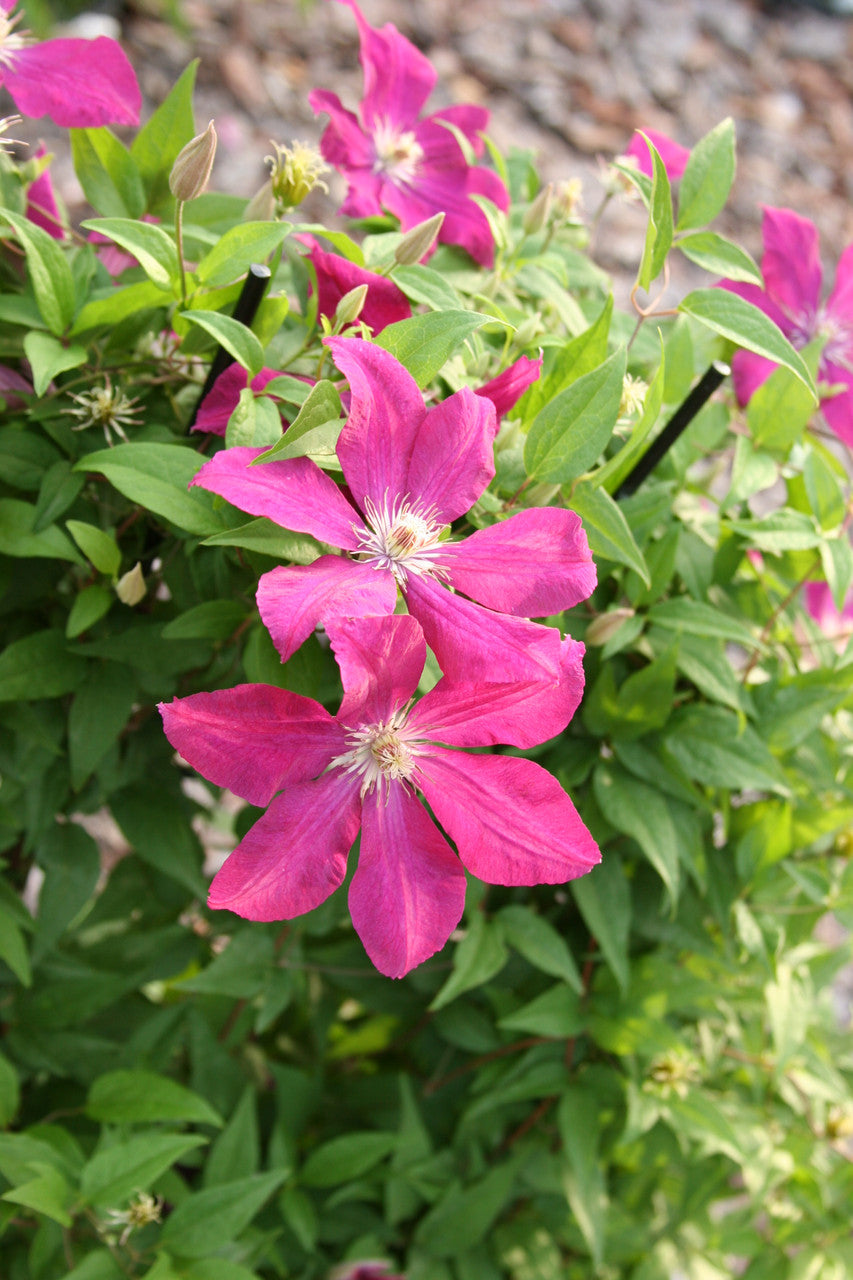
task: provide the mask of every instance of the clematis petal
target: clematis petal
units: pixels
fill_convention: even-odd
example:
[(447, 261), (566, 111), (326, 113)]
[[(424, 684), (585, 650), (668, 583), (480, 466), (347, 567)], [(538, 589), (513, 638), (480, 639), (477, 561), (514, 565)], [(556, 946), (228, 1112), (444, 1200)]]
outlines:
[(719, 286), (751, 303), (762, 311), (789, 337), (792, 330), (792, 321), (766, 291), (753, 284), (724, 279), (719, 282)]
[(255, 806), (267, 805), (284, 784), (312, 779), (344, 748), (344, 735), (338, 723), (325, 709), (313, 700), (267, 684), (243, 684), (231, 689), (194, 694), (158, 705), (169, 742), (190, 765), (215, 785), (226, 787)]
[(480, 530), (458, 542), (448, 543), (442, 550), (442, 566), (449, 571), (449, 583), (479, 603), (496, 610), (526, 617), (544, 617), (569, 608), (588, 597), (596, 586), (596, 570), (580, 518), (573, 512), (556, 508), (535, 508), (524, 510), (497, 524)]
[(387, 123), (402, 128), (411, 127), (435, 85), (437, 73), (427, 58), (390, 23), (379, 29), (370, 27), (354, 0), (339, 0), (352, 10), (357, 23), (360, 41), (360, 61), (363, 68), (365, 88), (361, 108), (361, 117), (365, 128), (370, 129), (375, 125)]
[(345, 173), (351, 168), (371, 169), (374, 159), (372, 143), (354, 113), (343, 107), (338, 96), (330, 91), (315, 90), (308, 94), (308, 101), (315, 114), (325, 113), (329, 115), (330, 122), (321, 138), (321, 152), (328, 162)]
[(221, 496), (238, 508), (255, 516), (264, 516), (290, 530), (307, 533), (342, 549), (356, 550), (359, 544), (353, 527), (362, 522), (336, 484), (311, 460), (304, 458), (276, 461), (255, 466), (249, 464), (265, 450), (237, 446), (215, 454), (200, 470), (191, 482)]
[(376, 792), (364, 802), (359, 863), (349, 889), (349, 905), (353, 923), (374, 966), (386, 976), (397, 979), (441, 949), (462, 916), (467, 881), (461, 864), (420, 803), (405, 786), (397, 784), (392, 786), (386, 803)]
[(820, 380), (835, 384), (840, 384), (846, 388), (831, 396), (821, 400), (821, 409), (828, 424), (842, 442), (849, 446), (853, 446), (853, 370), (828, 362), (820, 364)]
[(293, 785), (277, 797), (236, 848), (211, 883), (208, 904), (212, 909), (227, 909), (247, 919), (265, 921), (289, 919), (314, 909), (338, 887), (345, 876), (347, 856), (359, 828), (361, 806), (358, 779), (337, 771), (314, 781)]
[(381, 503), (386, 494), (392, 499), (406, 495), (410, 458), (426, 411), (421, 393), (408, 371), (386, 350), (362, 339), (337, 337), (323, 340), (332, 352), (334, 361), (349, 382), (351, 394), (350, 414), (338, 439), (337, 454), (349, 487), (356, 501), (363, 509), (365, 496)]
[(653, 173), (653, 165), (651, 155), (643, 134), (651, 141), (661, 157), (668, 177), (672, 181), (679, 179), (685, 170), (690, 154), (689, 150), (658, 130), (644, 128), (641, 132), (635, 132), (624, 154), (634, 159), (640, 171), (650, 177)]
[[(853, 243), (842, 252), (838, 263), (835, 284), (826, 304), (826, 314), (830, 317), (845, 322), (848, 327), (853, 320)], [(849, 347), (853, 350), (853, 337)]]
[(259, 392), (273, 379), (279, 376), (279, 371), (265, 367), (249, 382), (248, 371), (235, 361), (217, 377), (211, 389), (202, 401), (193, 427), (194, 431), (202, 431), (224, 436), (231, 415), (238, 404), (241, 391), (251, 384), (252, 391)]
[(488, 398), (493, 402), (499, 420), (513, 408), (524, 393), (540, 376), (543, 363), (542, 357), (533, 359), (523, 355), (494, 378), (479, 388), (474, 389), (476, 394)]
[(367, 294), (359, 319), (375, 333), (380, 333), (387, 325), (411, 317), (411, 307), (406, 297), (393, 281), (361, 267), (337, 254), (325, 252), (316, 243), (311, 249), (309, 257), (316, 271), (318, 307), (319, 314), (333, 318), (338, 304), (346, 293), (362, 284), (367, 286)]
[(583, 875), (600, 861), (600, 851), (570, 799), (553, 776), (532, 761), (505, 756), (475, 755), (434, 748), (428, 756), (420, 758), (417, 781), (440, 824), (453, 840), (467, 869), (487, 883), (508, 885), (555, 884)]
[(261, 617), (283, 661), (287, 660), (311, 634), (317, 625), (334, 616), (362, 617), (368, 614), (392, 614), (396, 603), (397, 593), (395, 580), (390, 572), (378, 570), (369, 565), (327, 554), (306, 566), (277, 567), (261, 576), (257, 592), (257, 601)]
[(415, 691), (425, 663), (426, 651), (422, 630), (414, 618), (406, 615), (355, 618), (339, 616), (327, 622), (327, 631), (340, 669), (344, 695), (337, 717), (341, 724), (367, 724), (385, 721), (411, 698)]
[(485, 169), (468, 167), (463, 161), (453, 169), (430, 167), (424, 160), (419, 167), (416, 182), (398, 185), (387, 179), (381, 186), (381, 204), (398, 218), (404, 232), (442, 211), (445, 216), (438, 238), (441, 243), (460, 245), (474, 260), (488, 268), (494, 261), (494, 237), (485, 214), (471, 197), (475, 194), (486, 195), (502, 208), (507, 204), (505, 189), (498, 176)]
[(801, 317), (815, 318), (820, 301), (822, 275), (817, 227), (811, 221), (787, 209), (765, 206), (763, 211), (762, 234), (765, 247), (761, 265), (767, 292), (786, 314), (795, 320)]
[(485, 146), (483, 135), (489, 124), (490, 114), (489, 109), (472, 104), (454, 104), (431, 113), (427, 120), (438, 123), (445, 122), (451, 125), (465, 136), (475, 155), (479, 157), (484, 154)]
[(732, 358), (732, 379), (738, 403), (742, 406), (747, 404), (756, 390), (773, 372), (778, 367), (774, 362), (750, 352), (736, 351)]
[[(45, 169), (27, 188), (27, 200), (25, 216), (31, 222), (47, 231), (56, 240), (64, 240), (66, 233), (56, 199), (49, 168)], [(37, 160), (48, 154), (44, 144), (40, 144), (34, 155)]]
[(12, 54), (0, 77), (22, 115), (33, 117), (47, 115), (58, 125), (65, 127), (95, 127), (109, 124), (138, 125), (141, 97), (135, 74), (125, 54), (115, 40), (102, 36), (94, 39), (53, 39), (17, 50)]
[(497, 420), (492, 401), (477, 396), (468, 388), (462, 388), (447, 399), (431, 408), (423, 419), (412, 449), (408, 472), (402, 482), (402, 491), (417, 499), (426, 507), (434, 508), (440, 523), (447, 524), (470, 510), (495, 474), (493, 442), (497, 429)]

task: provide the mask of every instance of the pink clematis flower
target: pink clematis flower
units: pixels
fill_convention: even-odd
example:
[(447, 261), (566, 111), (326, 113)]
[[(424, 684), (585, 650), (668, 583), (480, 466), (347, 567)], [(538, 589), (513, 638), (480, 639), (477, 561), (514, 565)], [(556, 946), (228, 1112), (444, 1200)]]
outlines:
[(388, 325), (411, 317), (411, 307), (406, 297), (394, 282), (362, 267), (336, 254), (325, 251), (313, 240), (308, 256), (315, 269), (317, 281), (318, 313), (332, 319), (342, 296), (361, 285), (367, 285), (367, 294), (359, 319), (377, 334)]
[(523, 355), (494, 378), (479, 388), (474, 389), (476, 394), (490, 399), (494, 405), (499, 420), (512, 409), (524, 393), (540, 377), (543, 361), (541, 357), (533, 359)]
[[(565, 728), (583, 693), (582, 644), (527, 619), (556, 613), (585, 599), (595, 587), (596, 573), (581, 522), (575, 514), (558, 508), (528, 509), (459, 541), (445, 540), (445, 527), (468, 511), (494, 476), (495, 408), (490, 400), (465, 388), (428, 410), (413, 378), (394, 357), (376, 345), (354, 337), (325, 340), (350, 385), (351, 411), (338, 440), (337, 453), (351, 499), (307, 457), (250, 466), (263, 449), (228, 448), (207, 461), (193, 481), (253, 515), (265, 516), (290, 529), (311, 534), (349, 555), (324, 555), (310, 565), (275, 568), (261, 577), (257, 595), (261, 616), (283, 660), (291, 656), (319, 624), (332, 617), (393, 613), (400, 587), (410, 613), (417, 617), (444, 673), (455, 680), (543, 680), (542, 721), (551, 737)], [(505, 729), (512, 745), (529, 746), (527, 722)]]
[(683, 175), (691, 151), (657, 130), (643, 128), (642, 132), (635, 132), (629, 145), (624, 154), (634, 159), (640, 171), (650, 177), (654, 174), (651, 155), (643, 134), (651, 141), (660, 155), (671, 183)]
[(336, 93), (315, 89), (308, 98), (315, 113), (327, 112), (331, 120), (320, 141), (324, 158), (347, 178), (348, 192), (341, 211), (347, 216), (366, 217), (386, 209), (399, 219), (404, 232), (442, 211), (445, 216), (438, 240), (464, 247), (480, 265), (491, 266), (494, 256), (494, 240), (486, 217), (472, 196), (486, 196), (504, 211), (510, 202), (504, 184), (494, 172), (468, 164), (461, 146), (448, 124), (464, 135), (478, 158), (484, 153), (481, 131), (487, 127), (488, 111), (475, 105), (456, 105), (420, 118), (420, 113), (438, 78), (430, 62), (391, 23), (375, 30), (366, 21), (354, 0), (339, 0), (353, 11), (360, 35), (360, 57), (365, 77), (365, 93), (357, 116), (343, 107)]
[(812, 582), (805, 585), (805, 604), (807, 611), (827, 636), (836, 637), (851, 633), (853, 626), (853, 592), (849, 593), (841, 610), (836, 607), (829, 585), (824, 582)]
[(109, 124), (138, 125), (141, 97), (135, 74), (117, 41), (102, 36), (94, 39), (53, 39), (37, 43), (25, 32), (17, 30), (21, 15), (12, 13), (18, 0), (0, 0), (0, 82), (8, 91), (21, 115), (36, 118), (46, 114), (58, 125), (65, 127), (95, 127)]
[[(359, 862), (348, 893), (352, 921), (374, 965), (388, 977), (400, 977), (441, 948), (462, 916), (466, 883), (463, 867), (487, 882), (508, 885), (560, 883), (583, 874), (601, 859), (595, 843), (557, 779), (532, 761), (503, 755), (465, 754), (455, 748), (492, 745), (506, 705), (525, 702), (530, 689), (523, 684), (451, 684), (445, 680), (410, 707), (427, 656), (423, 635), (415, 619), (407, 616), (338, 618), (327, 626), (341, 672), (344, 696), (336, 717), (315, 701), (269, 685), (242, 685), (230, 690), (192, 695), (160, 707), (168, 740), (201, 775), (267, 810), (225, 862), (211, 884), (208, 905), (257, 920), (288, 919), (316, 908), (343, 882), (349, 849), (361, 827)], [(457, 847), (458, 857), (416, 797), (421, 791), (441, 827)]]
[(280, 371), (265, 366), (249, 383), (247, 370), (234, 362), (217, 377), (211, 389), (202, 401), (192, 429), (222, 436), (225, 435), (228, 422), (239, 401), (241, 391), (250, 385), (253, 392), (260, 392), (274, 378), (281, 376)]
[[(853, 245), (847, 247), (839, 261), (835, 287), (824, 303), (821, 299), (823, 273), (820, 260), (818, 231), (813, 223), (790, 210), (764, 206), (762, 229), (764, 252), (761, 265), (766, 287), (725, 280), (720, 285), (759, 307), (778, 326), (796, 349), (821, 336), (826, 338), (818, 369), (818, 382), (842, 386), (841, 391), (821, 398), (821, 408), (828, 424), (844, 443), (853, 446)], [(755, 391), (777, 367), (773, 362), (749, 352), (737, 351), (732, 361), (733, 380), (739, 404), (745, 405)]]

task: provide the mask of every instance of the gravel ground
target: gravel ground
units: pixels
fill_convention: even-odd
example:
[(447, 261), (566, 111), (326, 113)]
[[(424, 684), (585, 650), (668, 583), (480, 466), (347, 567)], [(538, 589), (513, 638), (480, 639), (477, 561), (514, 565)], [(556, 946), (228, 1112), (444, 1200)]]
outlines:
[[(788, 205), (818, 223), (826, 260), (833, 262), (853, 236), (853, 20), (799, 5), (741, 0), (426, 0), (361, 0), (364, 13), (375, 26), (391, 20), (432, 59), (440, 75), (432, 106), (463, 100), (485, 103), (492, 111), (491, 134), (502, 149), (515, 144), (535, 150), (545, 179), (581, 177), (587, 214), (599, 203), (601, 161), (621, 152), (636, 127), (659, 128), (689, 146), (727, 114), (737, 122), (739, 168), (732, 200), (716, 226), (760, 256), (760, 204)], [(148, 108), (157, 105), (191, 57), (201, 57), (196, 101), (198, 126), (215, 117), (220, 140), (213, 185), (250, 196), (263, 181), (270, 139), (316, 141), (322, 129), (306, 102), (313, 87), (333, 88), (353, 108), (362, 92), (354, 20), (344, 5), (318, 0), (176, 0), (180, 26), (168, 22), (166, 0), (139, 0), (121, 18), (121, 35), (141, 81)], [(633, 278), (643, 223), (641, 211), (625, 202), (613, 202), (597, 243), (597, 259), (621, 282)], [(55, 164), (59, 186), (73, 210), (80, 196), (63, 146)], [(29, 133), (52, 142), (49, 127), (43, 122)], [(343, 196), (343, 186), (332, 183), (332, 199), (327, 214)]]

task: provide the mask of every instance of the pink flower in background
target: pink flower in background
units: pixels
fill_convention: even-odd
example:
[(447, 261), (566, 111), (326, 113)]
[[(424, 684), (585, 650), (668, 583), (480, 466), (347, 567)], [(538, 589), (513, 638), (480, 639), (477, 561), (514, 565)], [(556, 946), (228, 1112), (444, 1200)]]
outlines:
[(494, 242), (487, 218), (472, 197), (484, 195), (505, 211), (510, 203), (505, 186), (493, 171), (469, 164), (449, 124), (465, 137), (478, 158), (484, 149), (480, 133), (487, 127), (488, 111), (475, 105), (457, 105), (421, 118), (420, 113), (438, 78), (430, 62), (391, 23), (375, 30), (366, 21), (354, 0), (339, 0), (351, 9), (358, 25), (365, 90), (358, 116), (343, 107), (336, 93), (317, 89), (308, 96), (315, 113), (327, 112), (331, 119), (320, 141), (324, 158), (346, 177), (349, 189), (341, 211), (347, 216), (366, 217), (387, 210), (398, 218), (405, 232), (439, 212), (446, 213), (438, 240), (464, 247), (480, 265), (491, 266), (494, 256)]
[(634, 159), (640, 171), (651, 178), (653, 171), (651, 155), (643, 134), (651, 141), (659, 153), (671, 183), (683, 175), (691, 150), (682, 146), (661, 132), (653, 129), (643, 129), (642, 132), (635, 132), (629, 145), (624, 154)]
[(543, 362), (541, 357), (533, 359), (523, 355), (494, 378), (479, 388), (474, 389), (476, 394), (490, 399), (494, 405), (499, 419), (512, 409), (524, 393), (540, 376)]
[(20, 398), (19, 392), (29, 396), (34, 395), (34, 388), (30, 382), (10, 367), (0, 364), (0, 404), (7, 409), (19, 409), (24, 407), (25, 401)]
[[(723, 281), (721, 286), (759, 307), (779, 327), (795, 348), (801, 348), (817, 337), (826, 337), (818, 368), (819, 383), (842, 386), (840, 392), (821, 398), (821, 408), (828, 424), (844, 443), (853, 446), (853, 244), (844, 251), (838, 265), (835, 287), (825, 302), (821, 301), (823, 274), (820, 260), (818, 231), (813, 223), (790, 210), (764, 206), (762, 232), (764, 243), (762, 270), (766, 288), (741, 282)], [(739, 404), (745, 405), (755, 391), (777, 367), (773, 362), (750, 352), (737, 351), (732, 362), (734, 384)]]
[(258, 394), (274, 378), (281, 376), (281, 371), (265, 367), (249, 383), (248, 374), (245, 368), (235, 362), (223, 371), (216, 379), (210, 391), (202, 400), (192, 430), (224, 436), (230, 418), (239, 401), (241, 391), (250, 385), (252, 390)]
[[(28, 220), (46, 230), (54, 238), (60, 240), (65, 239), (65, 229), (56, 199), (48, 166), (43, 171), (27, 188), (27, 201), (25, 214)], [(41, 159), (48, 154), (44, 144), (40, 144), (35, 154), (35, 159)]]
[[(463, 866), (486, 882), (506, 885), (557, 884), (584, 874), (601, 859), (597, 846), (556, 778), (530, 760), (502, 755), (467, 754), (456, 748), (489, 746), (498, 740), (505, 707), (524, 704), (530, 691), (524, 682), (451, 684), (444, 679), (411, 707), (427, 654), (423, 634), (415, 619), (407, 616), (337, 618), (326, 627), (341, 671), (344, 698), (334, 718), (317, 702), (273, 686), (244, 684), (230, 690), (192, 695), (160, 706), (168, 740), (200, 774), (258, 806), (269, 806), (224, 864), (211, 884), (208, 905), (257, 920), (283, 920), (313, 910), (343, 882), (349, 849), (361, 828), (359, 862), (348, 893), (353, 923), (373, 964), (388, 977), (400, 977), (441, 948), (462, 917), (466, 884)], [(457, 855), (416, 797), (421, 791), (438, 823), (457, 847)]]
[(853, 592), (849, 593), (841, 610), (836, 607), (829, 585), (824, 582), (812, 582), (805, 585), (805, 602), (807, 611), (822, 630), (830, 637), (836, 637), (843, 633), (850, 633), (853, 629)]
[(110, 124), (138, 125), (141, 97), (135, 74), (118, 42), (103, 36), (92, 39), (52, 39), (39, 43), (17, 28), (22, 15), (12, 13), (18, 0), (0, 0), (0, 82), (8, 91), (21, 115), (35, 118), (46, 115), (62, 127), (90, 127)]
[[(337, 452), (350, 497), (307, 457), (250, 466), (263, 449), (228, 448), (207, 461), (193, 481), (251, 514), (268, 517), (288, 529), (309, 534), (350, 554), (322, 556), (308, 565), (275, 568), (261, 577), (257, 596), (261, 615), (283, 660), (291, 656), (319, 624), (332, 617), (393, 613), (399, 587), (445, 674), (456, 680), (542, 680), (542, 740), (562, 731), (578, 704), (583, 690), (582, 645), (528, 619), (556, 614), (586, 598), (595, 587), (596, 573), (581, 522), (574, 513), (558, 508), (528, 509), (456, 542), (445, 539), (446, 526), (469, 511), (494, 475), (495, 408), (489, 399), (464, 388), (428, 410), (413, 378), (395, 358), (376, 345), (354, 337), (325, 340), (350, 385), (351, 411), (338, 439)], [(527, 720), (504, 727), (507, 743), (529, 746)]]
[(342, 297), (351, 290), (361, 285), (367, 285), (367, 293), (364, 305), (358, 319), (363, 322), (376, 334), (388, 325), (411, 317), (411, 307), (406, 297), (393, 281), (359, 266), (339, 255), (325, 251), (313, 240), (308, 256), (315, 269), (317, 281), (318, 313), (332, 319)]

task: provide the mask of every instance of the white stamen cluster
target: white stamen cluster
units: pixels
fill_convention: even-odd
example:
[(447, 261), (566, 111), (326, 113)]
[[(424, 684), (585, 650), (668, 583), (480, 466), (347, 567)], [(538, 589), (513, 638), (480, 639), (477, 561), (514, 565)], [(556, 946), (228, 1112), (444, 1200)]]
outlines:
[(380, 508), (368, 497), (363, 504), (368, 523), (365, 527), (353, 526), (358, 539), (360, 557), (378, 568), (390, 570), (401, 585), (405, 585), (408, 573), (423, 575), (440, 571), (441, 544), (440, 539), (441, 527), (435, 508), (423, 508), (410, 501), (408, 495), (390, 501), (387, 492)]
[(392, 182), (407, 182), (413, 179), (423, 158), (423, 150), (412, 131), (399, 131), (385, 120), (375, 126), (373, 132), (374, 153), (375, 157), (373, 168), (375, 173), (384, 173)]
[(109, 377), (105, 376), (103, 387), (95, 387), (88, 391), (70, 396), (76, 406), (65, 411), (80, 420), (71, 430), (82, 430), (92, 426), (102, 426), (108, 446), (112, 444), (111, 431), (127, 443), (127, 436), (123, 427), (137, 424), (138, 405), (136, 400), (112, 385)]
[(424, 740), (406, 726), (409, 707), (404, 707), (393, 713), (389, 720), (351, 730), (347, 734), (348, 751), (332, 760), (331, 768), (338, 767), (362, 777), (361, 798), (378, 788), (386, 802), (392, 782), (409, 780), (416, 767), (417, 757), (420, 753)]
[(34, 42), (28, 31), (14, 31), (22, 17), (21, 13), (12, 15), (0, 11), (0, 68), (13, 68), (15, 59), (14, 55), (28, 45)]

